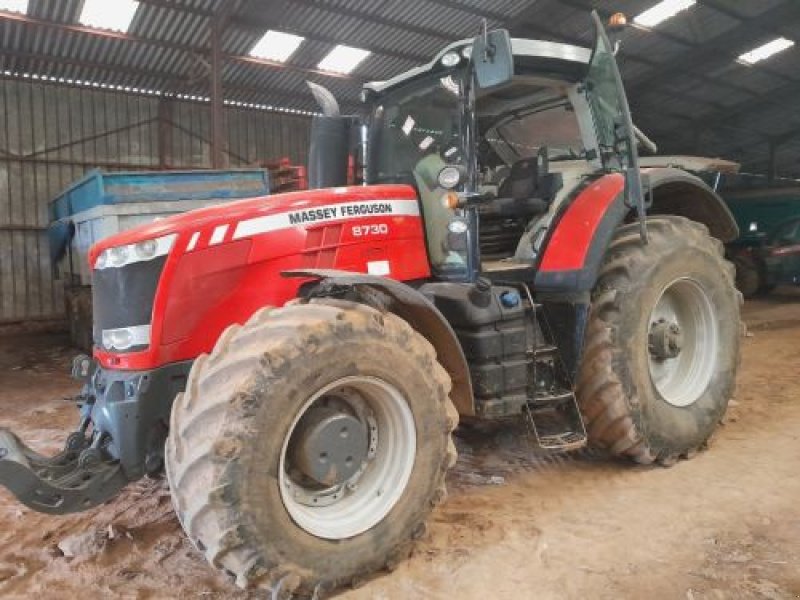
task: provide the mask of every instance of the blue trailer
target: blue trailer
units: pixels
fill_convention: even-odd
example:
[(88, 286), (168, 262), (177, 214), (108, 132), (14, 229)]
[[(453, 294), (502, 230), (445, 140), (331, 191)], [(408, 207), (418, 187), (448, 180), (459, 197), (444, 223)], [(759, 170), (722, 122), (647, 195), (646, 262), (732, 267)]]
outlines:
[(109, 173), (93, 170), (67, 188), (51, 201), (49, 207), (51, 222), (48, 232), (51, 254), (57, 278), (64, 280), (66, 309), (73, 341), (77, 346), (87, 350), (91, 349), (91, 271), (88, 265), (88, 249), (101, 239), (132, 227), (174, 214), (244, 198), (265, 196), (270, 193), (269, 171), (263, 169), (117, 172)]

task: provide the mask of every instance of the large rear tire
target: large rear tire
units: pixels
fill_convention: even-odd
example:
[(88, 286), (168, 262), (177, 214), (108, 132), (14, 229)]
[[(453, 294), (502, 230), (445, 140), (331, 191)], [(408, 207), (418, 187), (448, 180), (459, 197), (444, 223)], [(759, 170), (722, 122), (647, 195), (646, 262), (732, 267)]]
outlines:
[(640, 463), (670, 464), (681, 457), (690, 457), (707, 442), (724, 413), (734, 389), (739, 353), (741, 295), (734, 287), (734, 267), (723, 258), (722, 243), (711, 237), (703, 225), (678, 216), (648, 218), (649, 244), (641, 243), (638, 224), (620, 227), (608, 250), (593, 296), (584, 353), (576, 392), (591, 443), (615, 455), (628, 457)]
[(450, 382), (431, 345), (400, 318), (352, 302), (321, 300), (258, 312), (243, 326), (232, 326), (222, 335), (212, 353), (195, 361), (185, 392), (175, 401), (166, 453), (167, 472), (178, 516), (187, 534), (212, 564), (233, 576), (239, 586), (266, 588), (276, 597), (310, 594), (360, 580), (379, 569), (393, 566), (409, 554), (413, 540), (422, 534), (428, 513), (445, 497), (445, 472), (457, 459), (451, 433), (459, 418), (449, 398)]

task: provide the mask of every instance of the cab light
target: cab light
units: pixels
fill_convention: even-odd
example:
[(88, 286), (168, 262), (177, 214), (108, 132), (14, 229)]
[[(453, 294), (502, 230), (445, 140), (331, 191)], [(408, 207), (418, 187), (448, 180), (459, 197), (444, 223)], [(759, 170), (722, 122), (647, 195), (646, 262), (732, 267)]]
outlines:
[(442, 56), (441, 60), (441, 64), (445, 67), (449, 68), (457, 66), (461, 61), (461, 57), (458, 53), (453, 51), (449, 51)]
[(453, 192), (449, 192), (442, 197), (442, 202), (445, 207), (452, 210), (458, 208), (460, 204), (460, 200), (457, 193)]
[(458, 186), (462, 180), (462, 169), (456, 166), (445, 166), (440, 171), (437, 177), (438, 186), (449, 190)]

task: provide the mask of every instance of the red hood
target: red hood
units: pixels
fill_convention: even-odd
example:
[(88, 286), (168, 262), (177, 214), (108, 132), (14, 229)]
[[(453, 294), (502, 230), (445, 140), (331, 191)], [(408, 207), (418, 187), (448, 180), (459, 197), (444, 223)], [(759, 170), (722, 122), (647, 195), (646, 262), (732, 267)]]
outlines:
[(407, 185), (375, 185), (371, 186), (343, 187), (301, 191), (241, 200), (195, 210), (175, 215), (133, 228), (103, 239), (91, 247), (89, 254), (89, 263), (93, 264), (98, 254), (108, 248), (130, 244), (188, 230), (194, 230), (219, 223), (230, 223), (245, 219), (312, 207), (322, 204), (368, 200), (395, 199), (416, 199), (416, 194), (413, 188)]

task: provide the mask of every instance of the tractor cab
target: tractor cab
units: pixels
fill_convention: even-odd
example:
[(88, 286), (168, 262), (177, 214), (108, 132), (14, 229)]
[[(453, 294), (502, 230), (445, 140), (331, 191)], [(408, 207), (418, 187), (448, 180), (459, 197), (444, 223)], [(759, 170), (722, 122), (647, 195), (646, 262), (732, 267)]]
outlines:
[(426, 65), (384, 82), (366, 84), (364, 96), (370, 106), (365, 155), (366, 184), (406, 183), (415, 187), (421, 200), (431, 268), (438, 277), (448, 280), (474, 280), (479, 274), (535, 269), (553, 217), (568, 197), (586, 182), (602, 174), (616, 171), (626, 174), (627, 193), (634, 202), (641, 198), (634, 132), (612, 48), (600, 22), (595, 18), (596, 36), (594, 50), (559, 43), (509, 38), (505, 31), (451, 44)]

